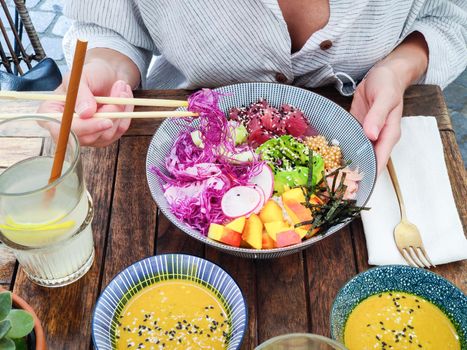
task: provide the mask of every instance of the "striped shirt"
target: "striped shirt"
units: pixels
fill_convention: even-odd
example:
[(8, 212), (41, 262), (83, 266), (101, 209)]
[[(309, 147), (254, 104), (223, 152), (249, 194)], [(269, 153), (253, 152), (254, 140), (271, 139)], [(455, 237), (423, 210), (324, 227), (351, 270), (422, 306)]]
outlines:
[[(69, 63), (72, 57), (76, 38), (86, 38), (89, 42), (88, 48), (102, 47), (116, 50), (128, 56), (140, 69), (143, 88), (185, 88), (212, 87), (234, 83), (256, 81), (285, 83), (306, 87), (315, 87), (333, 83), (343, 94), (349, 95), (353, 93), (357, 81), (361, 80), (371, 67), (391, 52), (406, 36), (415, 31), (423, 33), (429, 48), (429, 68), (420, 83), (437, 84), (444, 87), (453, 80), (465, 69), (467, 62), (467, 0), (330, 0), (330, 17), (327, 25), (313, 34), (298, 52), (291, 53), (291, 40), (278, 0), (67, 0), (64, 13), (75, 21), (64, 39), (64, 51)], [(150, 64), (153, 55), (155, 60)]]

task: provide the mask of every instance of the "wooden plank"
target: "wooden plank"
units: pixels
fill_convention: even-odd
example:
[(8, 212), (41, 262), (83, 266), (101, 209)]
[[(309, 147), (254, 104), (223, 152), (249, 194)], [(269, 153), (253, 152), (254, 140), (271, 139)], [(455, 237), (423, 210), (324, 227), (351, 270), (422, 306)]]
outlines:
[(41, 151), (43, 139), (41, 138), (2, 137), (0, 137), (0, 168), (6, 168), (20, 161), (30, 157), (38, 156)]
[(436, 116), (438, 124), (440, 130), (453, 130), (449, 115), (442, 91), (438, 85), (415, 85), (408, 88), (404, 95), (404, 107), (403, 116), (415, 116), (419, 115), (426, 116)]
[(451, 184), (453, 194), (460, 217), (464, 228), (464, 232), (466, 232), (467, 224), (467, 174), (458, 145), (457, 145), (454, 132), (446, 131), (441, 132), (441, 139), (443, 144), (445, 161), (447, 168)]
[(359, 272), (367, 270), (370, 267), (368, 263), (368, 256), (365, 237), (364, 233), (363, 226), (361, 219), (357, 219), (352, 222), (350, 226), (352, 234), (353, 243), (354, 243), (355, 258), (357, 270)]
[(310, 305), (311, 327), (311, 333), (329, 336), (330, 328), (329, 319), (332, 303), (339, 290), (356, 272), (350, 229), (347, 227), (316, 243), (306, 250), (305, 254), (307, 266), (308, 296)]
[(174, 225), (159, 211), (158, 218), (158, 235), (156, 243), (156, 253), (159, 254), (178, 253), (198, 256), (203, 258), (204, 254), (204, 244), (183, 232)]
[(29, 281), (22, 270), (20, 269), (14, 285), (14, 291), (27, 300), (34, 309), (42, 321), (46, 334), (49, 349), (88, 349), (91, 330), (91, 320), (93, 307), (99, 291), (97, 287), (99, 283), (101, 270), (104, 259), (103, 255), (106, 236), (108, 228), (109, 211), (112, 195), (112, 188), (118, 145), (114, 144), (106, 148), (83, 148), (83, 161), (85, 169), (85, 176), (88, 189), (93, 199), (95, 212), (93, 223), (93, 232), (96, 251), (95, 261), (90, 271), (78, 281), (68, 286), (60, 288), (42, 288)]
[(156, 229), (156, 206), (150, 195), (146, 182), (145, 159), (150, 139), (146, 137), (133, 137), (121, 139), (116, 174), (114, 196), (111, 211), (111, 220), (101, 290), (105, 287), (115, 275), (131, 264), (146, 257), (153, 255)]
[(13, 100), (9, 100), (1, 99), (1, 109), (2, 113), (7, 113), (22, 114), (25, 116), (36, 113), (37, 110), (41, 102), (39, 101), (35, 101)]
[[(256, 284), (256, 265), (254, 260), (241, 258), (225, 253), (210, 247), (206, 247), (206, 258), (220, 266), (228, 273), (232, 276), (242, 291), (244, 297), (245, 297), (248, 309), (248, 326), (245, 332), (242, 346), (242, 350), (250, 350), (254, 348), (258, 345), (257, 332), (258, 327), (257, 320), (258, 315), (257, 304), (257, 298), (258, 294)], [(267, 319), (269, 312), (268, 310), (263, 310)]]
[[(467, 176), (456, 140), (454, 132), (450, 131), (441, 131), (441, 137), (444, 148), (444, 154), (453, 193), (456, 204), (464, 229), (464, 234), (467, 234), (467, 204), (466, 200), (467, 196)], [(467, 260), (443, 265), (432, 270), (437, 273), (438, 273), (459, 287), (463, 292), (467, 294)], [(441, 231), (439, 234), (443, 234)]]
[(5, 286), (7, 285), (10, 286), (13, 280), (16, 263), (16, 259), (12, 251), (5, 246), (4, 244), (0, 243), (0, 285)]
[(265, 260), (259, 260), (256, 262), (257, 270), (256, 278), (257, 284), (257, 314), (258, 343), (261, 343), (271, 338), (285, 333), (296, 332), (308, 332), (309, 328), (308, 309), (304, 277), (304, 259), (301, 253), (294, 254), (275, 259)]

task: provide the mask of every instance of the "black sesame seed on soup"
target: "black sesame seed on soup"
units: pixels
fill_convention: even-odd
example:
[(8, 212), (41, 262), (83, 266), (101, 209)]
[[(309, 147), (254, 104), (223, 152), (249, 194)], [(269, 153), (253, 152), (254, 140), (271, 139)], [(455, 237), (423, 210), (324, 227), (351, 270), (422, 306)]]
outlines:
[(418, 296), (401, 292), (385, 292), (369, 297), (358, 304), (350, 314), (344, 329), (344, 343), (349, 350), (392, 349), (418, 350), (422, 349), (441, 350), (460, 350), (460, 344), (459, 337), (454, 326), (446, 315), (436, 306), (430, 302)]
[(125, 305), (116, 321), (117, 326), (114, 336), (116, 349), (214, 349), (227, 349), (231, 330), (231, 323), (225, 306), (215, 293), (206, 287), (196, 282), (184, 280), (170, 280), (159, 282), (144, 288), (133, 296)]

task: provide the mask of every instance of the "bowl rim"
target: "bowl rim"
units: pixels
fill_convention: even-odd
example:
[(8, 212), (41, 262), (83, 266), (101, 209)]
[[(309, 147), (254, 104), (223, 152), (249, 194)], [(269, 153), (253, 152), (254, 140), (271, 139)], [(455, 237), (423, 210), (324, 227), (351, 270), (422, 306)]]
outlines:
[(158, 254), (151, 256), (143, 258), (129, 265), (117, 273), (105, 287), (99, 295), (97, 299), (92, 312), (91, 331), (93, 345), (97, 350), (99, 349), (96, 342), (95, 335), (95, 330), (96, 314), (98, 306), (99, 305), (104, 294), (110, 285), (125, 271), (131, 268), (135, 265), (140, 264), (144, 261), (152, 259), (162, 259), (163, 257), (178, 256), (185, 258), (193, 258), (196, 260), (200, 260), (212, 265), (217, 268), (229, 277), (234, 284), (238, 289), (243, 303), (243, 307), (245, 314), (245, 323), (242, 329), (242, 336), (238, 345), (234, 350), (239, 350), (243, 343), (245, 335), (248, 325), (249, 318), (248, 307), (245, 296), (242, 290), (234, 278), (224, 269), (219, 265), (211, 261), (201, 257), (193, 255), (180, 253), (166, 253), (164, 254)]
[(346, 350), (345, 346), (336, 340), (327, 337), (319, 334), (298, 332), (296, 333), (287, 333), (276, 336), (268, 339), (264, 342), (255, 347), (254, 350), (262, 350), (264, 346), (272, 345), (276, 342), (286, 338), (290, 337), (294, 338), (303, 337), (311, 339), (316, 339), (322, 341), (328, 345), (331, 345), (339, 348), (339, 350)]
[[(357, 280), (363, 278), (362, 276), (377, 270), (397, 269), (401, 270), (412, 271), (416, 271), (416, 273), (423, 273), (429, 276), (434, 276), (440, 279), (450, 287), (464, 295), (467, 299), (467, 297), (457, 286), (447, 279), (440, 275), (434, 272), (421, 268), (405, 265), (392, 264), (390, 265), (385, 265), (375, 266), (368, 269), (357, 274), (350, 279), (345, 283), (342, 286), (337, 293), (333, 301), (329, 317), (329, 321), (330, 335), (332, 339), (337, 341), (336, 336), (333, 331), (332, 323), (331, 320), (335, 317), (337, 300), (342, 296), (344, 288), (346, 288), (349, 284), (353, 283)], [(445, 311), (437, 304), (430, 300), (427, 300), (430, 302), (441, 310), (445, 315)], [(358, 302), (360, 302), (364, 300), (370, 296), (378, 293), (370, 295), (363, 299)], [(422, 298), (427, 299), (426, 297), (420, 296), (418, 297)], [(405, 292), (414, 294), (409, 291)], [(451, 318), (446, 315), (449, 319)]]
[[(203, 243), (230, 254), (234, 254), (243, 258), (256, 259), (272, 259), (276, 257), (270, 255), (277, 255), (281, 256), (294, 253), (299, 252), (308, 248), (317, 242), (328, 237), (344, 228), (355, 219), (350, 219), (328, 229), (326, 233), (314, 236), (297, 244), (280, 248), (264, 249), (252, 249), (225, 245), (209, 239), (196, 230), (196, 235), (186, 231), (186, 227), (190, 228), (179, 220), (175, 222), (169, 219), (167, 214), (170, 213), (170, 209), (160, 205), (153, 192), (149, 183), (150, 170), (148, 170), (151, 166), (149, 158), (150, 152), (150, 145), (153, 144), (159, 129), (166, 123), (170, 123), (170, 119), (165, 119), (158, 127), (151, 139), (146, 156), (146, 178), (149, 191), (159, 210), (166, 216), (169, 221), (177, 227), (185, 234)], [(280, 86), (280, 88), (303, 91), (318, 98), (327, 100), (339, 110), (350, 116), (354, 123), (363, 131), (363, 127), (357, 118), (338, 104), (330, 99), (326, 97), (302, 87), (275, 83), (271, 82), (251, 82), (247, 83), (237, 83), (213, 88), (214, 91), (224, 90), (230, 88), (259, 85)], [(366, 205), (371, 197), (376, 183), (378, 163), (374, 147), (371, 141), (365, 136), (371, 146), (370, 149), (373, 156), (375, 173), (371, 181), (371, 188), (367, 197), (362, 206)], [(176, 110), (186, 110), (186, 107), (180, 107)]]

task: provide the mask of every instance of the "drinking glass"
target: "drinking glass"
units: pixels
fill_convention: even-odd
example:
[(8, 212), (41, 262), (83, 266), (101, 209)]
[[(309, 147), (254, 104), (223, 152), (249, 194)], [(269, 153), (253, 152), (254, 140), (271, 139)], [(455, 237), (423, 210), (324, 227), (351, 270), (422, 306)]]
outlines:
[(91, 198), (85, 187), (79, 143), (75, 134), (71, 132), (68, 143), (61, 177), (49, 184), (49, 180), (56, 146), (56, 135), (59, 128), (59, 121), (44, 117), (30, 117), (26, 116), (0, 121), (0, 241), (12, 250), (24, 271), (32, 281), (42, 286), (55, 287), (70, 284), (84, 275), (90, 268), (94, 259), (94, 248), (91, 224), (93, 216), (93, 207)]
[(292, 334), (287, 334), (275, 337), (259, 345), (255, 350), (348, 350), (341, 344), (323, 336), (305, 333), (294, 333)]

